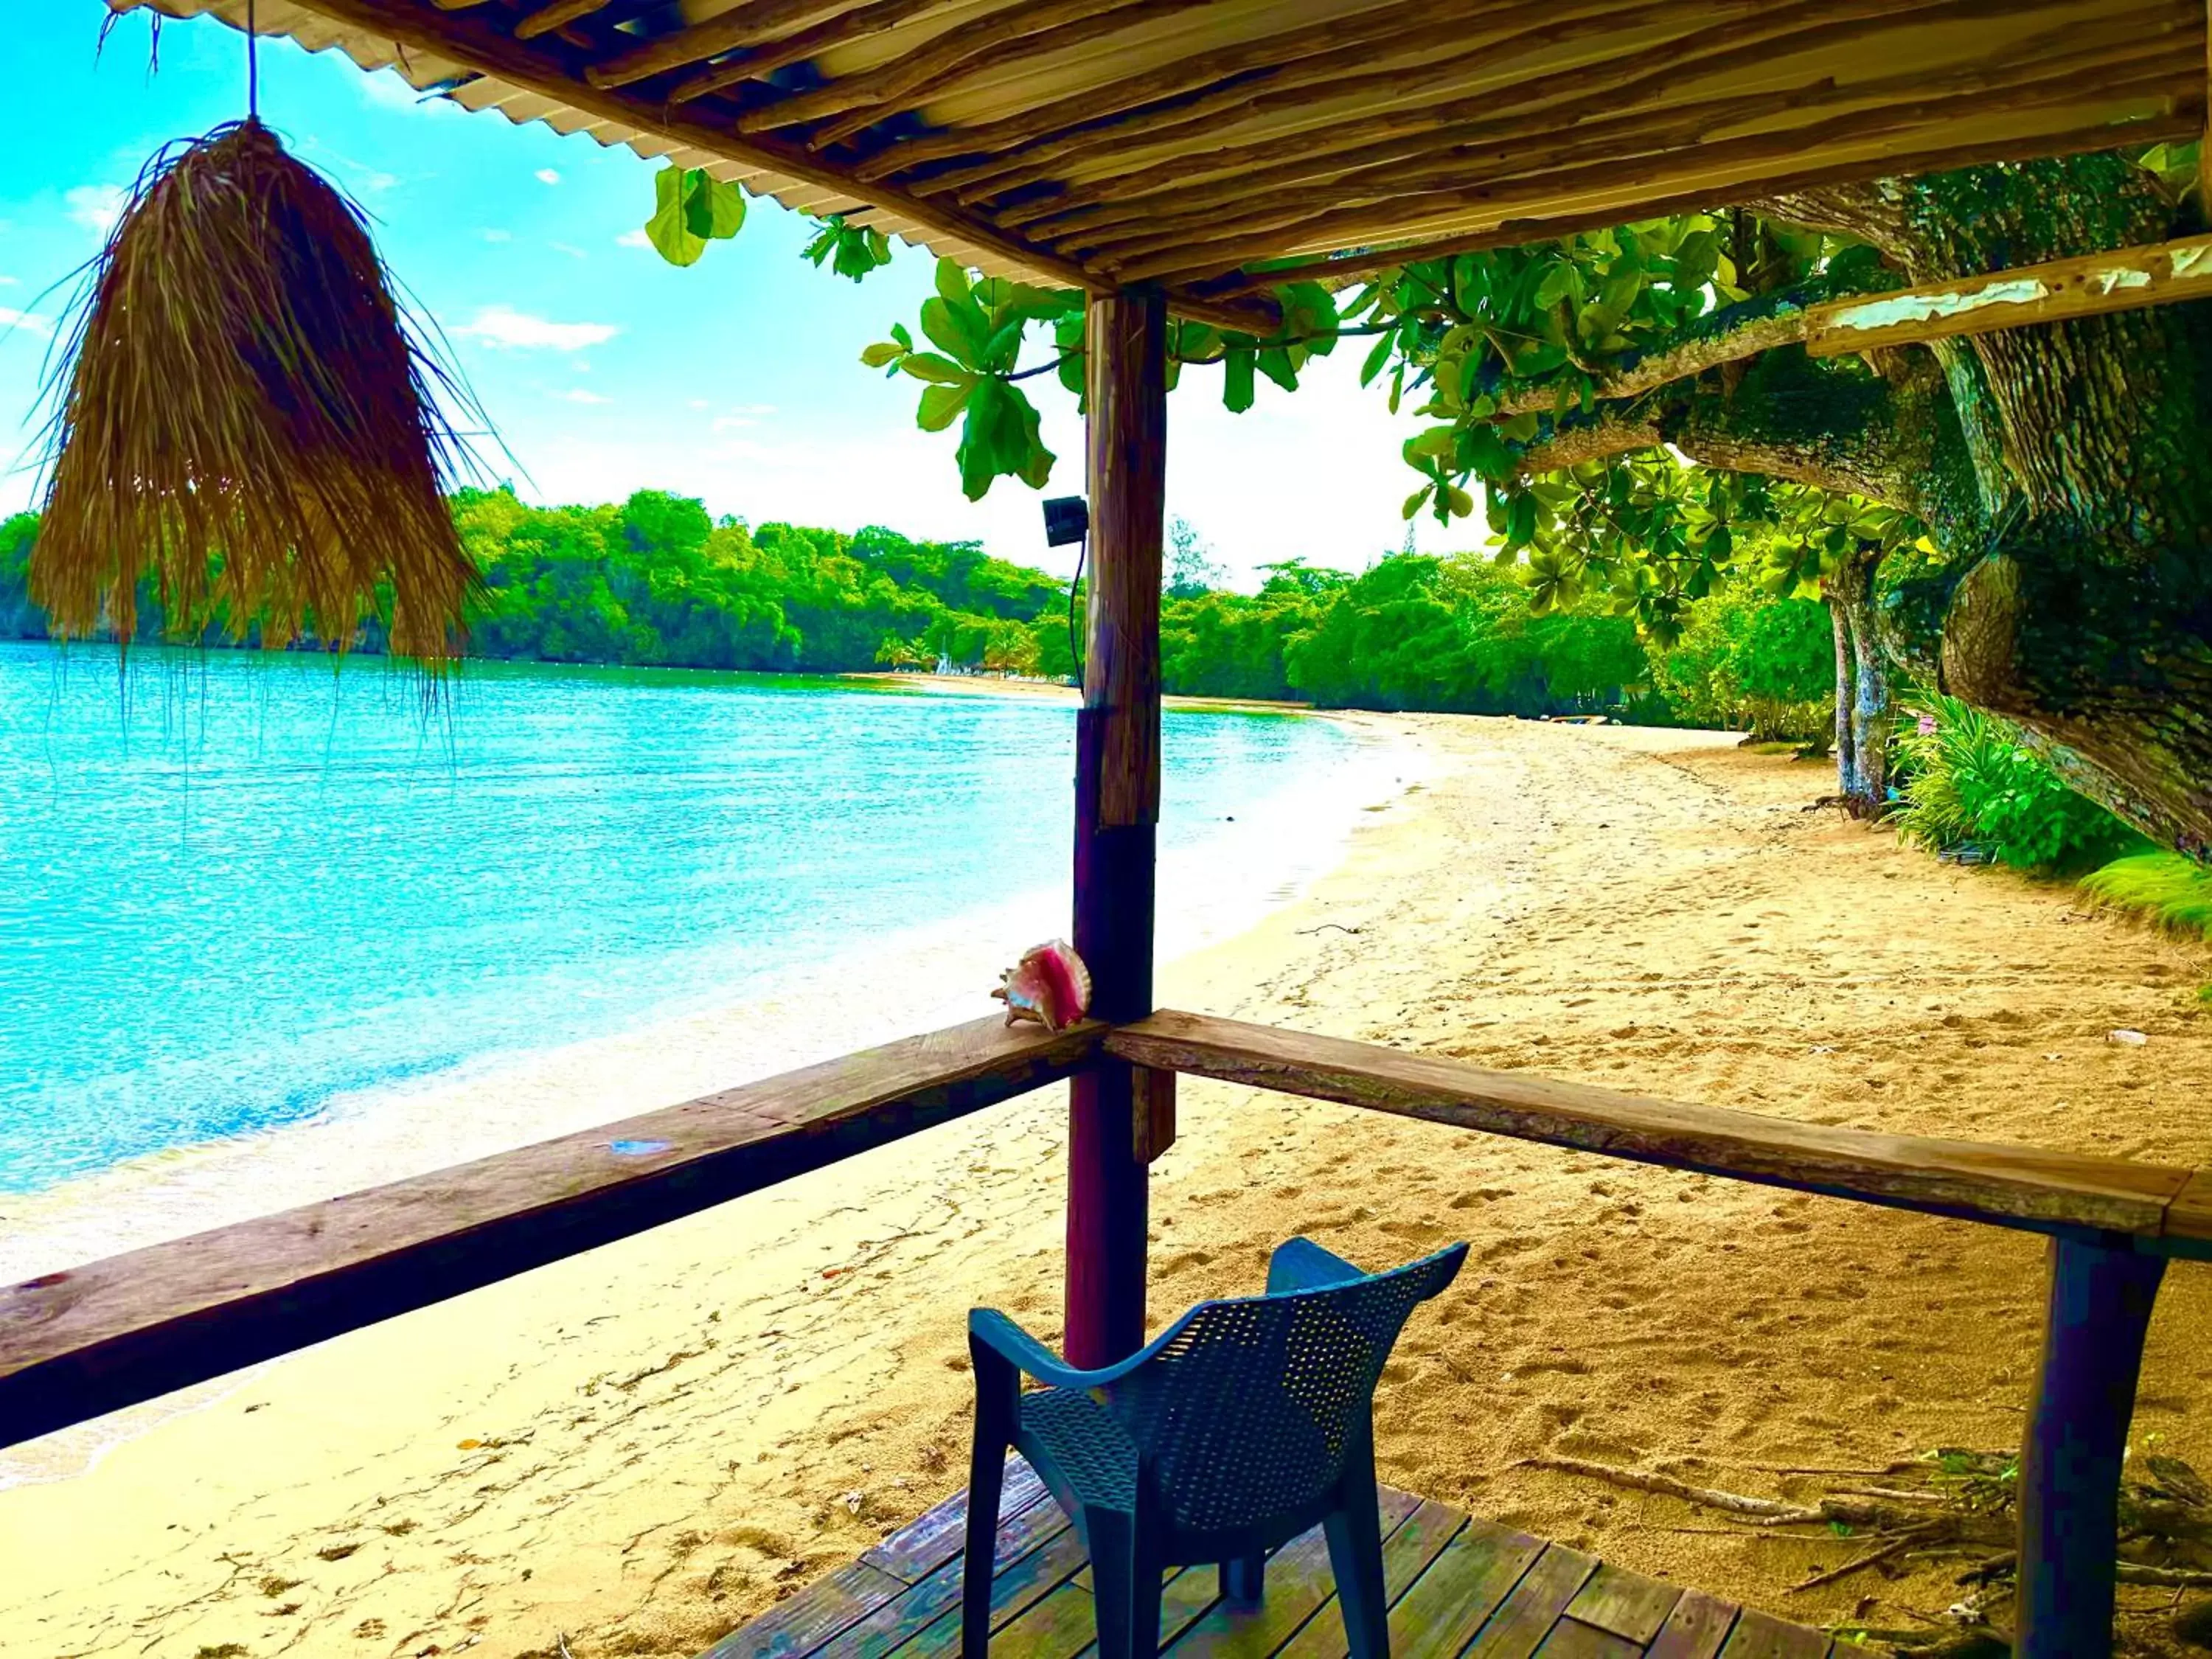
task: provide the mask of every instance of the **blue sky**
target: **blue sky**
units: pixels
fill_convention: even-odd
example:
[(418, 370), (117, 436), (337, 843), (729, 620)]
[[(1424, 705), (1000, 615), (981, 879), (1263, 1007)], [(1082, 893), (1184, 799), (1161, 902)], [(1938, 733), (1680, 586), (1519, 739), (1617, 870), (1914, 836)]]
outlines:
[[(686, 270), (666, 266), (635, 233), (650, 209), (655, 161), (418, 98), (397, 77), (271, 41), (262, 47), (262, 112), (304, 158), (337, 182), (368, 210), (386, 264), (446, 331), (479, 398), (523, 470), (516, 488), (538, 501), (603, 501), (651, 486), (702, 496), (712, 511), (853, 529), (879, 522), (921, 537), (981, 539), (992, 552), (1063, 570), (1068, 561), (1043, 549), (1036, 493), (1004, 478), (976, 505), (960, 495), (949, 434), (922, 434), (912, 424), (917, 384), (862, 369), (856, 354), (896, 319), (911, 321), (931, 283), (930, 257), (912, 248), (857, 286), (801, 261), (807, 223), (765, 199), (754, 202), (743, 232)], [(157, 145), (242, 113), (243, 37), (212, 21), (162, 26), (158, 72), (149, 75), (149, 15), (125, 15), (96, 57), (100, 0), (13, 0), (0, 63), (18, 138), (0, 164), (0, 514), (30, 505), (37, 482), (34, 421), (41, 367), (74, 271), (96, 251), (124, 188)], [(1266, 561), (1295, 556), (1356, 568), (1403, 541), (1398, 504), (1415, 481), (1396, 453), (1411, 425), (1355, 381), (1359, 352), (1347, 343), (1293, 397), (1261, 384), (1258, 407), (1238, 417), (1220, 408), (1218, 369), (1195, 370), (1171, 400), (1169, 497), (1237, 579)], [(1047, 380), (1032, 383), (1059, 465), (1047, 494), (1082, 489), (1080, 429), (1072, 401)]]

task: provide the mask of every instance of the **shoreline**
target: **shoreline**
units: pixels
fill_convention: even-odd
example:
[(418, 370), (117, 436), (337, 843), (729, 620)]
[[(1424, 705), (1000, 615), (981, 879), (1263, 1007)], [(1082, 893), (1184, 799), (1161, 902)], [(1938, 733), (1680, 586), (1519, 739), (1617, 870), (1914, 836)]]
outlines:
[[(335, 1095), (307, 1118), (145, 1154), (40, 1188), (0, 1194), (0, 1283), (11, 1283), (155, 1243), (587, 1128), (988, 1012), (1000, 1005), (981, 1000), (1023, 948), (1066, 930), (1064, 890), (1041, 888), (852, 946), (827, 961), (782, 974), (766, 991), (651, 1015), (613, 1032), (534, 1049), (488, 1053), (439, 1071)], [(1359, 745), (1350, 768), (1317, 769), (1251, 802), (1240, 834), (1216, 826), (1196, 842), (1161, 854), (1162, 963), (1247, 930), (1339, 860), (1364, 811), (1420, 776), (1421, 756), (1390, 716), (1340, 720)], [(8, 1454), (0, 1450), (0, 1490), (8, 1484)]]

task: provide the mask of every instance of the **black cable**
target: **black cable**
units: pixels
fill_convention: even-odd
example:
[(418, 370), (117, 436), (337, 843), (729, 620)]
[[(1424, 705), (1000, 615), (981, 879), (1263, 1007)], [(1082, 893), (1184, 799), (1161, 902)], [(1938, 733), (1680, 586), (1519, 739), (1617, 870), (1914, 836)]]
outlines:
[(1087, 532), (1079, 544), (1078, 562), (1071, 584), (1067, 617), (1068, 636), (1072, 659), (1074, 665), (1074, 678), (1079, 688), (1084, 679), (1084, 660), (1079, 642), (1076, 619), (1076, 606), (1087, 555)]
[(246, 0), (246, 26), (247, 62), (248, 121), (258, 121), (258, 35), (255, 11), (255, 0)]

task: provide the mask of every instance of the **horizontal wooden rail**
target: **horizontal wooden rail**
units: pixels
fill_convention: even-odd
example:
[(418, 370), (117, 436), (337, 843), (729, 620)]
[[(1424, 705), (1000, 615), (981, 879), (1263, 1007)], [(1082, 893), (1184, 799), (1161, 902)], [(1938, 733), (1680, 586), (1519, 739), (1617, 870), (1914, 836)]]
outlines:
[(576, 1134), (103, 1260), (0, 1290), (0, 1446), (91, 1418), (633, 1235), (1074, 1074), (1093, 1059), (1104, 1029), (1093, 1022), (1053, 1035), (1033, 1024), (1009, 1030), (996, 1017), (902, 1041)]
[(1189, 1013), (1163, 1012), (1109, 1033), (1106, 1052), (1124, 1060), (1633, 1160), (2036, 1231), (2127, 1234), (2165, 1255), (2212, 1255), (2212, 1176), (2203, 1172), (2060, 1152), (1818, 1126), (1730, 1109), (1682, 1104), (1327, 1037)]

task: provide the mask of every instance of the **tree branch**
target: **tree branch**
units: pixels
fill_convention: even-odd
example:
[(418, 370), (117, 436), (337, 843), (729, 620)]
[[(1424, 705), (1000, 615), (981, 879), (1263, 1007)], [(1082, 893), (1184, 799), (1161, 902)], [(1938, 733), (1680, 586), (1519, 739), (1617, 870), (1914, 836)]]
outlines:
[[(1840, 298), (1875, 295), (1897, 285), (1841, 284), (1818, 278), (1785, 291), (1759, 296), (1726, 307), (1687, 325), (1670, 339), (1615, 361), (1609, 376), (1595, 388), (1595, 397), (1604, 401), (1635, 396), (1783, 345), (1800, 343), (1807, 337), (1812, 308)], [(1550, 411), (1556, 405), (1557, 386), (1541, 386), (1512, 391), (1498, 406), (1497, 418)], [(1487, 390), (1504, 379), (1493, 359), (1485, 370), (1496, 377)]]

